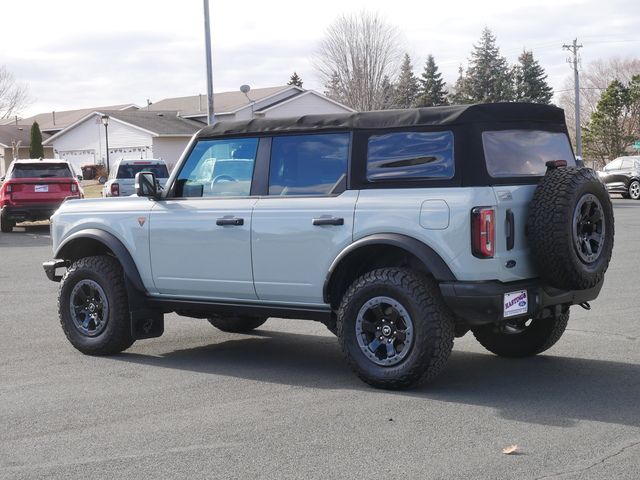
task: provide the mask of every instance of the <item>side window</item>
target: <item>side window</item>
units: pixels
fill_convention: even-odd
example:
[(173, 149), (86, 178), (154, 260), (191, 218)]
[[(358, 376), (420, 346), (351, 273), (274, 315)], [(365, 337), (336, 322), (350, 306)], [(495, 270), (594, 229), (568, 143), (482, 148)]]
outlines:
[(274, 137), (272, 141), (269, 177), (269, 195), (287, 196), (292, 195), (325, 195), (342, 193), (346, 187), (346, 177), (349, 152), (350, 134), (346, 133), (318, 134)]
[(624, 159), (622, 163), (621, 169), (625, 170), (634, 168), (633, 167), (633, 163), (634, 163), (632, 159)]
[(233, 196), (249, 196), (250, 192), (258, 143), (258, 138), (242, 138), (240, 139), (202, 140), (197, 143), (178, 175), (176, 180), (175, 197), (210, 197)]
[(617, 170), (621, 168), (622, 160), (620, 159), (616, 159), (605, 166), (604, 170), (607, 171)]
[(455, 173), (453, 143), (453, 133), (448, 131), (440, 132), (401, 132), (370, 136), (368, 141), (367, 156), (367, 181), (378, 181), (404, 179), (452, 179)]

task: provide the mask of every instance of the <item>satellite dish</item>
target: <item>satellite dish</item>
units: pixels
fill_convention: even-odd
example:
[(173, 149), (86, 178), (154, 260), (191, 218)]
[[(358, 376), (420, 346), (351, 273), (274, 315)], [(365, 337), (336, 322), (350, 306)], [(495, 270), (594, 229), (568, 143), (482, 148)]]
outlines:
[(245, 84), (240, 86), (240, 91), (246, 95), (250, 90), (250, 86)]

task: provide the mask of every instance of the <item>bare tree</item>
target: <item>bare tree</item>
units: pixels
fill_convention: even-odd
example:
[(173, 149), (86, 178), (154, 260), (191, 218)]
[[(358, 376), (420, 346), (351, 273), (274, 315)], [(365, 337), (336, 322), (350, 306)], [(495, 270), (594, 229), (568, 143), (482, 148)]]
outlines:
[[(589, 122), (592, 115), (595, 111), (602, 94), (614, 80), (618, 80), (624, 84), (628, 84), (634, 75), (640, 74), (640, 58), (623, 58), (615, 57), (605, 60), (597, 60), (591, 63), (580, 72), (580, 94), (581, 116), (580, 123), (584, 128)], [(565, 81), (559, 99), (559, 104), (565, 111), (567, 126), (572, 139), (575, 139), (575, 108), (573, 78), (573, 73)]]
[(328, 28), (315, 59), (315, 66), (329, 91), (335, 92), (340, 101), (357, 110), (374, 110), (383, 108), (386, 94), (384, 78), (393, 79), (399, 59), (399, 34), (396, 28), (388, 24), (377, 14), (362, 11), (357, 14), (341, 16)]
[(5, 119), (14, 115), (27, 105), (29, 101), (28, 94), (28, 89), (26, 85), (17, 83), (11, 73), (7, 70), (5, 66), (0, 66), (0, 119)]

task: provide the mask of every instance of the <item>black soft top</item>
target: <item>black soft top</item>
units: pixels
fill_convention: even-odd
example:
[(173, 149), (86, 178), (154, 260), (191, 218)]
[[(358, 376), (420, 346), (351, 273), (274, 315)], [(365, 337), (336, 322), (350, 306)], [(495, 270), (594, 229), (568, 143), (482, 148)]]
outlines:
[(250, 120), (227, 122), (219, 122), (204, 128), (198, 133), (197, 138), (213, 138), (222, 136), (279, 132), (293, 132), (366, 129), (387, 129), (399, 127), (424, 126), (442, 126), (473, 123), (489, 124), (494, 123), (504, 125), (510, 123), (518, 124), (524, 122), (532, 123), (565, 124), (564, 111), (559, 107), (527, 103), (496, 103), (494, 104), (479, 104), (376, 111), (339, 114), (307, 115), (298, 117), (276, 118), (257, 118)]

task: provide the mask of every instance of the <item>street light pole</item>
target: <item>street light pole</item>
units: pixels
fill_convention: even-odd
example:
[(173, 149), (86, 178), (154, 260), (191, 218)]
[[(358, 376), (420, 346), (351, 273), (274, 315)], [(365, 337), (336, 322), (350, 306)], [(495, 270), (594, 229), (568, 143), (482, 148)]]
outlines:
[(105, 128), (105, 134), (106, 156), (106, 165), (107, 175), (108, 177), (110, 171), (109, 156), (108, 134), (108, 130), (109, 116), (105, 114), (106, 115), (102, 115), (101, 119), (103, 124)]
[(214, 108), (213, 79), (212, 63), (211, 44), (210, 27), (209, 4), (209, 0), (203, 0), (204, 6), (205, 43), (207, 75), (207, 109), (208, 125), (212, 125), (215, 121)]

